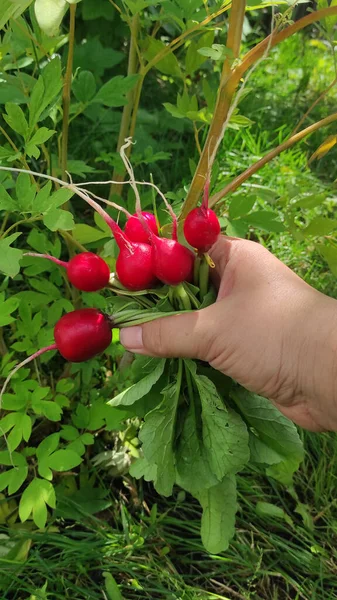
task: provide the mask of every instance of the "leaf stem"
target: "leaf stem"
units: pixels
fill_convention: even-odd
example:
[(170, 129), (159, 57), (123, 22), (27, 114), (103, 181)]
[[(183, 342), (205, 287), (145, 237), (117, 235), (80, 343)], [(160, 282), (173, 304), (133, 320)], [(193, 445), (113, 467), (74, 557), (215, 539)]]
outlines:
[[(225, 122), (236, 87), (229, 85), (229, 76), (231, 69), (230, 60), (226, 58), (223, 66), (215, 110), (205, 143), (186, 199), (183, 205), (179, 220), (183, 220), (190, 211), (197, 203), (212, 165), (215, 155), (215, 153), (223, 135), (223, 125)], [(229, 26), (226, 46), (234, 58), (238, 58), (240, 50), (243, 26), (246, 4), (245, 0), (237, 0), (232, 3), (232, 7), (229, 16)]]
[[(130, 27), (131, 36), (129, 52), (127, 76), (134, 75), (137, 71), (138, 64), (137, 47), (137, 41), (140, 21), (138, 13), (132, 17)], [(127, 93), (127, 104), (124, 106), (121, 121), (117, 146), (117, 152), (119, 152), (121, 147), (128, 136), (131, 117), (134, 106), (134, 102), (135, 90), (133, 89)], [(117, 182), (111, 185), (109, 196), (110, 199), (113, 194), (121, 195), (122, 189)], [(119, 173), (115, 167), (113, 172), (112, 179), (118, 181), (123, 181), (124, 177), (124, 173)]]
[(199, 274), (199, 281), (200, 297), (201, 301), (203, 300), (206, 295), (208, 291), (209, 281), (209, 265), (207, 259), (205, 255), (203, 255), (200, 265)]
[(66, 179), (67, 171), (68, 139), (69, 131), (69, 120), (70, 100), (72, 77), (73, 62), (75, 39), (75, 24), (76, 4), (70, 4), (70, 15), (69, 38), (69, 42), (67, 63), (64, 81), (63, 94), (62, 93), (63, 105), (62, 139), (61, 148), (61, 168), (62, 178)]
[(234, 179), (224, 188), (212, 196), (209, 203), (210, 207), (212, 207), (220, 200), (230, 193), (234, 192), (239, 186), (260, 169), (282, 152), (312, 133), (318, 129), (327, 125), (337, 120), (337, 113), (334, 113), (301, 131), (296, 134), (272, 150)]
[(62, 267), (67, 268), (68, 266), (68, 262), (60, 260), (53, 256), (48, 254), (44, 254), (32, 252), (27, 252), (23, 254), (23, 256), (27, 256), (43, 258), (47, 259)]

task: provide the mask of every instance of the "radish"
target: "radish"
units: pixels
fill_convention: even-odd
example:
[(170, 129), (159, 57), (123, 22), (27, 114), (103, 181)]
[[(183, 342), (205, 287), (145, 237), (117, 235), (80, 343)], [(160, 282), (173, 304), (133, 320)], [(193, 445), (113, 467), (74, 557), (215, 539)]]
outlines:
[(191, 281), (193, 276), (193, 271), (195, 255), (187, 248), (174, 239), (160, 238), (158, 236), (152, 235), (153, 255), (153, 270), (157, 278), (165, 284), (174, 286), (184, 281)]
[(149, 244), (138, 242), (130, 242), (124, 248), (122, 246), (116, 262), (116, 272), (119, 280), (126, 289), (134, 291), (138, 291), (154, 287), (157, 282), (153, 266), (153, 249)]
[(55, 343), (41, 349), (23, 361), (12, 370), (5, 382), (0, 394), (0, 409), (3, 395), (12, 376), (23, 366), (48, 351), (54, 350), (58, 350), (65, 359), (72, 362), (82, 362), (90, 359), (102, 352), (110, 345), (112, 337), (112, 321), (104, 314), (98, 310), (93, 308), (84, 308), (67, 313), (61, 317), (54, 327), (54, 337)]
[(67, 313), (61, 317), (55, 326), (54, 331), (55, 346), (62, 356), (67, 360), (71, 362), (80, 362), (85, 361), (104, 351), (108, 347), (111, 342), (111, 337), (112, 325), (108, 317), (97, 309), (91, 308), (84, 308)]
[(26, 256), (32, 256), (45, 258), (50, 260), (57, 264), (66, 268), (69, 281), (79, 290), (89, 292), (93, 292), (102, 289), (108, 285), (110, 277), (110, 269), (106, 262), (99, 256), (91, 252), (84, 252), (75, 256), (68, 262), (57, 259), (50, 255), (46, 254), (30, 253), (25, 253)]
[(219, 221), (214, 211), (208, 208), (209, 186), (209, 181), (207, 181), (205, 186), (203, 202), (201, 207), (197, 207), (190, 211), (184, 222), (184, 233), (186, 240), (192, 247), (197, 249), (201, 253), (207, 252), (217, 240), (220, 234), (221, 229)]
[[(150, 236), (140, 219), (137, 213), (133, 215), (129, 217), (127, 221), (124, 230), (125, 233), (130, 240), (136, 242), (141, 242), (150, 243)], [(141, 214), (146, 223), (148, 227), (154, 234), (158, 235), (158, 228), (156, 219), (154, 214), (148, 212), (142, 211)]]
[(149, 244), (131, 241), (110, 215), (94, 200), (87, 194), (78, 190), (77, 193), (100, 214), (110, 229), (120, 250), (116, 263), (116, 273), (119, 280), (122, 285), (129, 290), (134, 291), (139, 291), (151, 288), (157, 283), (152, 264), (152, 248)]

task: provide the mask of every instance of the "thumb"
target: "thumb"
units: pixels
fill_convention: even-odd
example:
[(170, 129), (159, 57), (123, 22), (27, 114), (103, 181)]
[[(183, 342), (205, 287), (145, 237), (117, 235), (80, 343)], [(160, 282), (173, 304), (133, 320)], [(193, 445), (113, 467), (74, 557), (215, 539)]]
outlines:
[(120, 333), (120, 340), (123, 346), (131, 352), (158, 357), (176, 357), (195, 358), (207, 361), (210, 353), (214, 331), (214, 307), (212, 315), (210, 307), (192, 313), (182, 314), (166, 317), (149, 322), (142, 325), (122, 329)]

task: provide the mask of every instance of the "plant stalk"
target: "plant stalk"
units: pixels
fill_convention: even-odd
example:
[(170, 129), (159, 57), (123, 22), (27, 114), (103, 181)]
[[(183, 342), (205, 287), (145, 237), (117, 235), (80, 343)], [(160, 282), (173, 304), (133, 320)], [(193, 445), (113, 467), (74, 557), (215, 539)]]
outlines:
[[(223, 135), (223, 125), (228, 114), (231, 102), (237, 86), (232, 84), (229, 77), (231, 70), (230, 62), (227, 57), (224, 62), (215, 110), (206, 141), (204, 146), (186, 199), (182, 208), (179, 220), (183, 220), (193, 207), (195, 207), (201, 194), (214, 159), (215, 153)], [(232, 7), (229, 16), (229, 26), (226, 46), (231, 52), (233, 57), (238, 58), (240, 51), (242, 33), (246, 4), (245, 0), (238, 0), (232, 3)]]
[[(144, 80), (148, 72), (170, 53), (173, 52), (185, 43), (186, 38), (204, 27), (217, 17), (219, 16), (228, 10), (230, 6), (230, 2), (228, 2), (221, 9), (207, 16), (202, 22), (192, 26), (192, 27), (173, 40), (161, 51), (145, 65), (141, 66), (139, 72), (140, 78), (134, 91), (133, 98), (133, 105), (131, 108), (132, 116), (129, 131), (124, 137), (133, 137), (135, 131), (139, 105)], [(117, 188), (111, 187), (110, 194), (115, 193), (121, 193), (117, 186)], [(126, 152), (127, 157), (129, 157), (133, 148), (131, 145)], [(122, 137), (121, 130), (120, 130), (119, 141)], [(116, 178), (116, 174), (114, 172), (114, 178)], [(123, 177), (121, 177), (121, 182), (123, 181)]]
[[(138, 66), (137, 47), (137, 40), (139, 32), (140, 23), (139, 18), (139, 13), (132, 17), (130, 28), (131, 32), (127, 76), (134, 75), (137, 71)], [(117, 146), (117, 151), (118, 153), (125, 140), (125, 138), (129, 137), (129, 131), (131, 119), (134, 107), (135, 90), (133, 89), (127, 93), (127, 104), (124, 106), (122, 116)], [(122, 190), (122, 186), (115, 184), (111, 184), (109, 196), (111, 198), (113, 194), (121, 195)], [(115, 168), (113, 172), (112, 180), (123, 182), (125, 171), (121, 173)]]
[(70, 101), (72, 77), (75, 36), (75, 24), (76, 4), (70, 4), (70, 15), (69, 38), (69, 42), (67, 64), (66, 68), (62, 98), (63, 102), (63, 114), (62, 131), (61, 154), (61, 171), (63, 180), (67, 178), (68, 139), (69, 131), (69, 119)]
[(244, 182), (265, 165), (272, 160), (282, 152), (320, 128), (328, 125), (337, 120), (337, 113), (333, 113), (333, 114), (315, 123), (291, 137), (272, 150), (234, 179), (224, 188), (215, 194), (210, 199), (209, 204), (211, 208), (220, 200), (228, 194), (233, 192)]

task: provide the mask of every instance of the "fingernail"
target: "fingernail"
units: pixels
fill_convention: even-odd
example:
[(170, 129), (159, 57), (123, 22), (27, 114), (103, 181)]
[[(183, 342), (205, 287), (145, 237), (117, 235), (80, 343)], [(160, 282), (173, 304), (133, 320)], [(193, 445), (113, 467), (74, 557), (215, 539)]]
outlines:
[(142, 327), (138, 326), (130, 327), (121, 329), (120, 334), (120, 341), (123, 346), (130, 351), (138, 351), (143, 349), (142, 331)]

